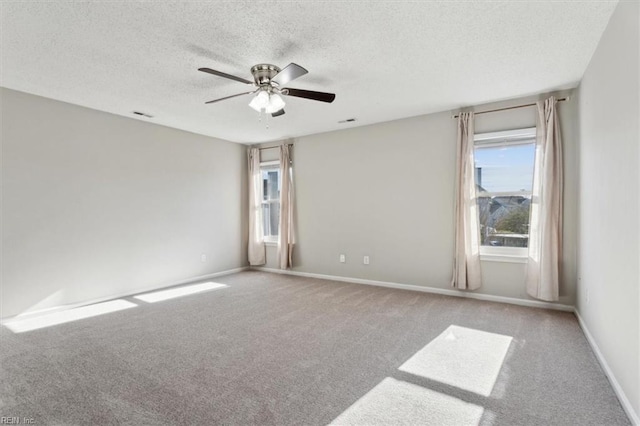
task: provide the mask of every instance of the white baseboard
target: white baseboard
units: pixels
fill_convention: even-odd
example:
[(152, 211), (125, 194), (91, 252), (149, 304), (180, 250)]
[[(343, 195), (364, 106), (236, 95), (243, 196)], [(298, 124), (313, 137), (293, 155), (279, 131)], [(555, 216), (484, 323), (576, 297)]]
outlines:
[(639, 426), (640, 424), (640, 416), (635, 411), (623, 390), (609, 366), (604, 356), (600, 350), (595, 340), (589, 331), (578, 310), (575, 308), (575, 314), (578, 320), (578, 322), (590, 345), (596, 357), (610, 382), (624, 410), (628, 416), (632, 424)]
[(569, 305), (559, 304), (533, 300), (522, 299), (468, 292), (451, 289), (445, 289), (382, 281), (328, 275), (277, 269), (262, 267), (251, 267), (250, 269), (267, 272), (307, 277), (336, 281), (377, 286), (424, 292), (450, 296), (468, 298), (486, 301), (505, 303), (530, 307), (550, 309), (569, 312), (574, 312), (574, 307)]
[(29, 318), (51, 313), (107, 301), (131, 296), (152, 291), (159, 290), (167, 288), (191, 283), (240, 272), (250, 268), (246, 266), (204, 275), (152, 286), (145, 287), (134, 291), (129, 291), (118, 293), (103, 297), (76, 303), (56, 306), (23, 313), (13, 316), (8, 316), (1, 319), (3, 323), (8, 320), (20, 318), (21, 319)]

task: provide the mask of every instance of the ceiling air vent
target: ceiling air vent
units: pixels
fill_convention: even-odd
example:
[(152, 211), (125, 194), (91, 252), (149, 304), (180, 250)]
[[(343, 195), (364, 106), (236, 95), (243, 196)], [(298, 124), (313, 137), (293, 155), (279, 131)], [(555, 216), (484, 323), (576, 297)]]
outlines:
[(137, 111), (133, 111), (133, 114), (140, 116), (142, 116), (148, 118), (153, 118), (153, 116), (142, 112)]

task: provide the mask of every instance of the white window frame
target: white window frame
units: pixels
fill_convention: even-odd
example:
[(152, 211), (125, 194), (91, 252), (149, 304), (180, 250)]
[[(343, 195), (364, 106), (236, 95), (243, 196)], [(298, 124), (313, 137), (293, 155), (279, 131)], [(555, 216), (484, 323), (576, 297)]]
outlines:
[[(265, 236), (264, 233), (264, 228), (263, 231), (263, 243), (268, 246), (276, 246), (278, 242), (278, 236), (271, 236), (273, 235)], [(274, 165), (279, 167), (279, 163), (278, 159), (273, 161), (265, 161), (260, 163), (260, 170), (267, 169), (274, 169)], [(264, 200), (264, 193), (261, 193), (261, 206), (265, 204), (273, 204), (274, 202), (278, 202), (281, 200)], [(261, 191), (263, 191), (263, 187), (261, 184)], [(260, 210), (261, 214), (263, 210), (262, 207)], [(260, 219), (263, 220), (263, 218)]]
[[(536, 139), (536, 127), (528, 128), (486, 133), (479, 133), (474, 135), (474, 152), (476, 147), (481, 148), (512, 146), (522, 144), (527, 144)], [(528, 248), (524, 247), (497, 247), (480, 245), (480, 252), (481, 260), (516, 263), (526, 263), (528, 254)], [(484, 195), (497, 196), (509, 196), (532, 195), (530, 191), (525, 192), (519, 191), (513, 192), (492, 192), (484, 193)], [(480, 198), (477, 194), (476, 198)]]

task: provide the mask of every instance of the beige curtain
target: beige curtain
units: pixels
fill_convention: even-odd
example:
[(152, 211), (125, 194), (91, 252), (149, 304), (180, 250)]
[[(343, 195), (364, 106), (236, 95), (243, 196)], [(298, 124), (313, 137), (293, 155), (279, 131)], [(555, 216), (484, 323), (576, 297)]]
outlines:
[(563, 168), (562, 147), (556, 105), (557, 100), (553, 96), (543, 101), (537, 102), (537, 133), (536, 152), (530, 221), (528, 258), (526, 274), (526, 283), (527, 293), (533, 297), (548, 301), (557, 301), (559, 297), (560, 267), (562, 243), (562, 212)]
[(281, 184), (280, 193), (280, 214), (278, 244), (278, 261), (280, 269), (286, 269), (292, 267), (292, 254), (295, 241), (294, 218), (294, 192), (292, 170), (291, 145), (285, 144), (280, 146), (280, 156), (279, 154)]
[(457, 153), (457, 182), (455, 212), (455, 253), (452, 286), (458, 289), (473, 290), (481, 287), (481, 272), (479, 248), (480, 240), (478, 213), (476, 195), (474, 152), (474, 112), (459, 113), (458, 124)]
[(247, 152), (248, 156), (248, 169), (249, 221), (248, 259), (250, 265), (263, 265), (266, 263), (265, 246), (263, 240), (263, 230), (261, 208), (262, 210), (262, 191), (261, 187), (262, 183), (260, 165), (260, 152), (258, 148), (249, 148)]

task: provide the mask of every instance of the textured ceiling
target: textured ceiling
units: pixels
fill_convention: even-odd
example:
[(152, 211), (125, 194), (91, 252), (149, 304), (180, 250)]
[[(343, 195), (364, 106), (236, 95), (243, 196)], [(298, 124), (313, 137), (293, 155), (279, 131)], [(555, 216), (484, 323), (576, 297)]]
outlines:
[[(134, 118), (131, 111), (142, 111), (155, 117), (138, 119), (242, 143), (264, 142), (407, 117), (575, 86), (581, 77), (617, 2), (573, 1), (328, 2), (61, 2), (2, 2), (1, 7), (1, 86)], [(249, 95), (206, 106), (205, 101), (246, 91), (247, 85), (196, 71), (202, 66), (250, 79), (249, 67), (258, 63), (271, 63), (283, 67), (292, 61), (309, 69), (309, 73), (287, 86), (337, 93), (333, 105), (286, 96), (286, 115), (259, 122), (257, 113), (248, 107)], [(341, 120), (356, 117), (356, 123), (337, 124)]]

